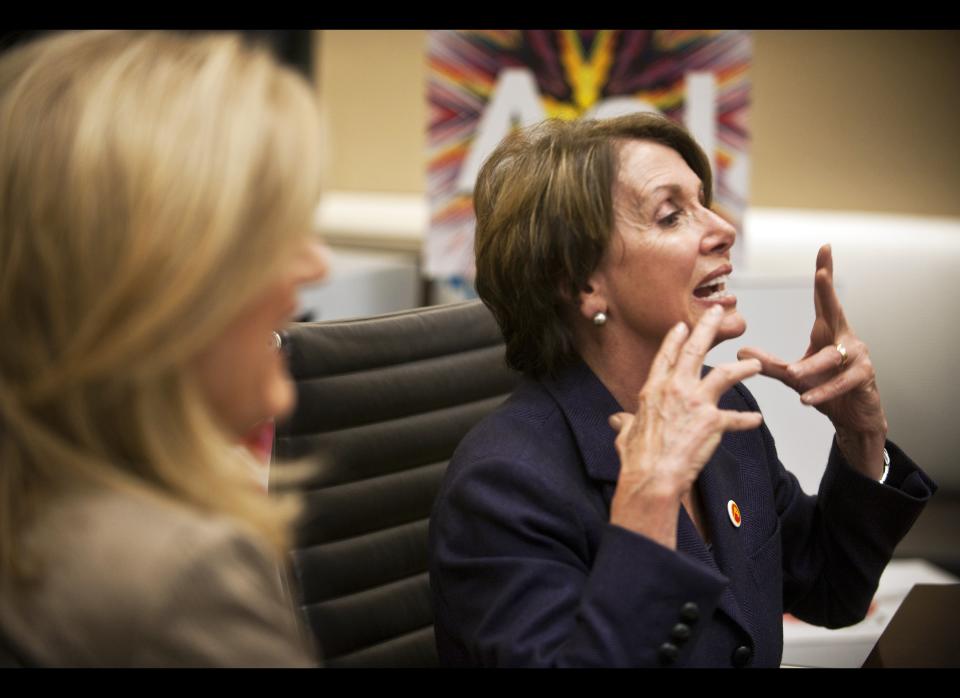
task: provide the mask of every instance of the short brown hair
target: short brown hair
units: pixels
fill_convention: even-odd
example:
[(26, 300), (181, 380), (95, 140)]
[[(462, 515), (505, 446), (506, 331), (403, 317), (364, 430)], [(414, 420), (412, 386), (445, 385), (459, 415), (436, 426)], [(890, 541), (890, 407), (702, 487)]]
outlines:
[(497, 319), (506, 343), (506, 361), (512, 368), (533, 376), (554, 375), (578, 357), (565, 316), (572, 299), (576, 299), (608, 248), (614, 226), (613, 190), (619, 162), (619, 145), (625, 140), (649, 140), (674, 149), (701, 179), (709, 206), (713, 187), (709, 159), (682, 126), (653, 113), (638, 113), (606, 120), (548, 121), (511, 133), (501, 143), (481, 167), (474, 193), (475, 222), (476, 291)]

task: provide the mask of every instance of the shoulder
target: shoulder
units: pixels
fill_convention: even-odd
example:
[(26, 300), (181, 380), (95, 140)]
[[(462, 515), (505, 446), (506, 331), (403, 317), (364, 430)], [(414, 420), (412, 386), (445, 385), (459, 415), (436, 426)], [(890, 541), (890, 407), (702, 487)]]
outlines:
[(27, 644), (40, 644), (38, 659), (57, 665), (168, 666), (252, 663), (255, 658), (236, 651), (243, 646), (236, 633), (251, 624), (268, 638), (281, 634), (287, 637), (290, 650), (297, 631), (290, 607), (286, 608), (280, 584), (280, 569), (263, 543), (227, 518), (208, 515), (154, 498), (108, 492), (66, 498), (34, 526), (28, 542), (43, 566), (40, 582), (28, 589), (20, 599), (35, 621)]
[(518, 549), (534, 539), (555, 541), (549, 544), (577, 551), (577, 557), (588, 558), (590, 545), (598, 535), (607, 518), (602, 486), (588, 475), (578, 443), (563, 411), (545, 388), (532, 381), (523, 383), (509, 400), (475, 427), (459, 446), (450, 462), (434, 504), (430, 520), (431, 556), (434, 562), (433, 574), (446, 561), (465, 555), (474, 557), (484, 550), (492, 552)]
[(50, 573), (62, 566), (70, 568), (75, 578), (112, 594), (118, 599), (130, 596), (139, 601), (138, 588), (150, 588), (152, 599), (173, 577), (213, 554), (223, 555), (238, 546), (260, 548), (259, 544), (227, 518), (209, 515), (186, 506), (151, 496), (102, 491), (61, 499), (38, 523), (33, 532), (33, 537)]
[(736, 409), (755, 411), (761, 411), (755, 398), (752, 394), (742, 382), (733, 385), (733, 387), (724, 397), (732, 403)]
[[(735, 458), (745, 473), (755, 470), (763, 473), (766, 480), (778, 480), (784, 476), (783, 467), (778, 458), (774, 439), (764, 419), (757, 428), (744, 431), (732, 431), (724, 433), (721, 440), (722, 447)], [(723, 410), (731, 410), (753, 412), (762, 412), (757, 400), (743, 382), (738, 382), (723, 394), (718, 402), (718, 407)], [(703, 376), (712, 371), (713, 367), (704, 365), (702, 372)]]
[[(548, 391), (538, 382), (526, 379), (506, 401), (477, 424), (460, 442), (450, 462), (445, 479), (447, 485), (461, 478), (475, 478), (481, 473), (493, 474), (501, 470), (510, 478), (537, 479), (555, 477), (566, 471), (580, 470), (580, 458), (574, 437), (562, 411)], [(543, 467), (550, 462), (549, 471)]]
[(470, 452), (477, 455), (487, 449), (494, 451), (503, 450), (503, 440), (507, 438), (511, 451), (515, 452), (517, 444), (529, 444), (532, 436), (542, 433), (544, 429), (555, 430), (561, 427), (562, 416), (556, 403), (549, 393), (539, 382), (525, 379), (503, 403), (483, 419), (467, 434), (462, 443), (468, 446)]

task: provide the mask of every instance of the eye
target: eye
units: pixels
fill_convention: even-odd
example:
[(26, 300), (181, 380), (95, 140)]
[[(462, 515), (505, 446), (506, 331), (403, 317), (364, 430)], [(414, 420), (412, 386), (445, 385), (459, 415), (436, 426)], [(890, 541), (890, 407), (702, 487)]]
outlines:
[(678, 225), (683, 214), (683, 210), (677, 210), (658, 220), (658, 224), (662, 227), (667, 228), (672, 228)]

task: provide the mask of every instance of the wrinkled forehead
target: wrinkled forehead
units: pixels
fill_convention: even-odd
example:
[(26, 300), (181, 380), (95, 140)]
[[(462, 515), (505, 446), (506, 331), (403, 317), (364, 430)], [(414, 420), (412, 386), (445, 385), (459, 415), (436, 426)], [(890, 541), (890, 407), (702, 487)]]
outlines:
[(650, 200), (656, 192), (665, 190), (697, 196), (702, 186), (700, 178), (690, 167), (679, 152), (658, 142), (643, 140), (625, 140), (617, 143), (618, 162), (616, 176), (614, 180), (614, 203), (641, 206)]

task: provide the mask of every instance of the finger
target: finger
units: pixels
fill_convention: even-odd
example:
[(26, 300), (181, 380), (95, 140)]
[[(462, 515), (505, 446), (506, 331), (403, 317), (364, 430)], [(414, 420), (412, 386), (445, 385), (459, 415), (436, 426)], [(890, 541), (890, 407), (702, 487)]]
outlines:
[(801, 400), (804, 404), (817, 406), (848, 392), (863, 384), (870, 379), (869, 369), (857, 367), (843, 372), (834, 378), (801, 394)]
[(836, 342), (835, 338), (842, 334), (830, 326), (826, 318), (818, 316), (815, 320), (811, 329), (809, 342), (805, 352), (801, 360), (809, 358), (825, 347), (830, 346), (835, 346)]
[(829, 245), (822, 245), (818, 251), (816, 262), (814, 293), (815, 317), (822, 318), (825, 313), (821, 297), (817, 289), (817, 279), (820, 275), (820, 270), (828, 268), (828, 256), (829, 258), (830, 270), (826, 272), (832, 276), (832, 252)]
[(832, 256), (829, 251), (829, 246), (824, 246), (820, 251), (827, 250), (825, 266), (820, 266), (821, 260), (818, 254), (818, 267), (815, 277), (815, 287), (814, 291), (815, 299), (816, 316), (825, 320), (834, 334), (839, 334), (846, 326), (845, 317), (833, 283), (833, 277)]
[(657, 382), (665, 378), (676, 362), (684, 340), (687, 336), (688, 328), (684, 322), (680, 322), (667, 333), (652, 363), (647, 382)]
[[(793, 379), (798, 381), (829, 372), (834, 372), (844, 364), (843, 357), (835, 344), (823, 348), (809, 357), (791, 364), (787, 366), (787, 373)], [(854, 359), (851, 345), (844, 344), (847, 354), (847, 364), (851, 364)]]
[(833, 274), (832, 247), (829, 243), (820, 247), (818, 251), (816, 262), (814, 295), (815, 313), (817, 318), (824, 317), (828, 310), (824, 305), (823, 299), (818, 290), (818, 286), (816, 282), (818, 278), (825, 275), (832, 286)]
[(816, 304), (820, 309), (818, 316), (828, 324), (832, 332), (836, 334), (844, 329), (844, 316), (841, 304), (834, 288), (832, 278), (826, 271), (821, 270), (816, 273), (815, 284), (815, 290)]
[(761, 362), (761, 373), (766, 376), (773, 378), (782, 382), (791, 388), (796, 389), (796, 384), (787, 371), (788, 364), (785, 360), (754, 347), (744, 347), (739, 350), (737, 354), (737, 358), (742, 360), (754, 358)]
[(821, 246), (818, 251), (816, 266), (817, 271), (825, 269), (832, 282), (833, 272), (832, 247), (829, 243)]
[(722, 410), (721, 413), (723, 420), (723, 428), (724, 432), (743, 431), (755, 429), (759, 427), (763, 421), (762, 413), (756, 412), (742, 412), (734, 410)]
[(762, 368), (762, 364), (759, 359), (752, 358), (732, 363), (715, 366), (701, 383), (702, 389), (706, 391), (710, 399), (715, 403), (719, 400), (721, 396), (729, 390), (737, 383), (760, 372)]
[(703, 314), (687, 340), (683, 345), (676, 363), (676, 371), (699, 380), (701, 368), (706, 355), (712, 347), (715, 336), (723, 316), (723, 310), (721, 306), (715, 305)]
[(608, 422), (611, 428), (618, 434), (628, 429), (632, 423), (634, 416), (627, 412), (620, 412), (612, 415), (608, 418)]

